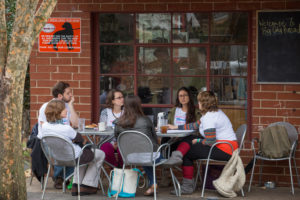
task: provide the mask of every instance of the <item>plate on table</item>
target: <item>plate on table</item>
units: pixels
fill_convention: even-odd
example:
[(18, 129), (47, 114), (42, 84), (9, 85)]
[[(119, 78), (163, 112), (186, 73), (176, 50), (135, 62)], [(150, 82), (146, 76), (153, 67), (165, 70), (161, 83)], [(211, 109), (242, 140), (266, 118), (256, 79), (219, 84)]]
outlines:
[(97, 127), (97, 124), (92, 124), (91, 125), (87, 125), (86, 124), (85, 129), (93, 129)]
[(178, 133), (182, 133), (185, 132), (183, 133), (195, 132), (195, 130), (167, 130), (168, 135), (169, 134)]

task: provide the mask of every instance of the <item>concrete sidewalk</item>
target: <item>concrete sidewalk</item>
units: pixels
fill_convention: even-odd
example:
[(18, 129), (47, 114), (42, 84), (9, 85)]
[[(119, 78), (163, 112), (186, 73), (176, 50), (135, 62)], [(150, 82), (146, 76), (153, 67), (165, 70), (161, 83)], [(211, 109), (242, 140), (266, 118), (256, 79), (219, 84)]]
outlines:
[[(238, 200), (246, 199), (249, 200), (300, 200), (300, 189), (298, 185), (295, 185), (295, 195), (293, 196), (290, 191), (290, 188), (284, 187), (273, 189), (266, 189), (258, 187), (252, 187), (251, 193), (247, 192), (247, 184), (244, 188), (245, 193), (245, 197), (241, 197), (241, 195), (233, 199)], [(170, 187), (168, 188), (159, 188), (157, 196), (157, 199), (177, 200), (180, 199), (184, 200), (203, 199), (209, 199), (212, 197), (217, 197), (214, 199), (229, 199), (221, 197), (216, 191), (206, 190), (205, 193), (205, 198), (201, 198), (201, 189), (199, 188), (191, 195), (184, 195), (180, 198), (170, 194), (170, 191), (174, 188)], [(53, 183), (51, 178), (49, 180), (44, 200), (76, 200), (78, 197), (72, 197), (68, 189), (66, 193), (62, 193), (62, 190), (57, 190), (53, 188)], [(32, 184), (33, 185), (29, 185), (30, 178), (27, 178), (26, 182), (27, 186), (27, 200), (37, 200), (41, 199), (42, 192), (41, 190), (40, 183), (34, 177)], [(103, 195), (102, 191), (100, 189), (96, 195), (86, 196), (81, 197), (82, 200), (98, 200), (113, 199)], [(138, 189), (137, 193), (136, 200), (150, 200), (154, 197), (144, 197), (143, 193), (145, 189)], [(122, 199), (130, 199), (128, 198), (119, 198)], [(106, 190), (108, 188), (104, 186)]]

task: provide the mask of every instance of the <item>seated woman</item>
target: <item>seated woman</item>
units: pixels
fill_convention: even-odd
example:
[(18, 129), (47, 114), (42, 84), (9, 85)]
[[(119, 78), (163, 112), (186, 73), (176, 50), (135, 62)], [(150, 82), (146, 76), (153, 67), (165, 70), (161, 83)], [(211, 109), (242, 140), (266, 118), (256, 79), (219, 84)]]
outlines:
[[(157, 136), (152, 121), (146, 116), (144, 114), (142, 110), (140, 97), (135, 96), (128, 96), (125, 100), (124, 108), (124, 112), (122, 116), (118, 119), (117, 118), (115, 129), (115, 133), (116, 139), (120, 133), (127, 130), (134, 130), (139, 131), (147, 135), (151, 140), (153, 144), (153, 151), (156, 151), (158, 147)], [(143, 194), (147, 196), (153, 195), (154, 191), (154, 187), (157, 187), (157, 185), (154, 186), (153, 169), (152, 167), (146, 166), (148, 167), (144, 167), (144, 169), (148, 177), (150, 182), (150, 186), (146, 192)]]
[[(105, 122), (108, 127), (113, 127), (115, 126), (113, 122), (121, 116), (123, 112), (122, 108), (124, 103), (124, 96), (121, 90), (112, 89), (108, 94), (106, 98), (106, 102), (107, 108), (104, 109), (101, 113), (99, 122)], [(105, 160), (114, 166), (119, 167), (123, 165), (122, 157), (121, 156), (119, 151), (118, 150), (117, 145), (115, 137), (111, 142), (107, 142), (101, 145), (100, 149), (105, 152)], [(115, 152), (119, 153), (118, 154), (118, 161), (115, 156)]]
[[(168, 128), (189, 129), (194, 129), (195, 127), (199, 127), (199, 132), (205, 139), (198, 138), (194, 139), (190, 142), (186, 143), (187, 145), (180, 149), (180, 144), (176, 151), (175, 150), (170, 158), (173, 164), (183, 162), (182, 169), (183, 173), (183, 177), (181, 189), (182, 194), (189, 194), (193, 192), (193, 175), (194, 171), (193, 161), (199, 159), (204, 159), (208, 157), (209, 150), (214, 143), (224, 141), (229, 142), (233, 146), (234, 150), (238, 148), (238, 145), (236, 135), (232, 127), (232, 125), (229, 119), (218, 107), (217, 103), (217, 99), (213, 92), (209, 91), (205, 91), (199, 93), (197, 97), (200, 109), (202, 116), (199, 121), (192, 124), (176, 126), (172, 126)], [(228, 144), (218, 144), (212, 152), (211, 157), (212, 159), (228, 161), (231, 157), (232, 153), (231, 148)]]
[[(42, 131), (42, 137), (48, 134), (62, 136), (71, 142), (72, 142), (75, 150), (75, 157), (78, 158), (79, 154), (83, 145), (83, 140), (82, 136), (78, 133), (69, 125), (63, 124), (62, 118), (65, 118), (67, 114), (67, 110), (63, 101), (59, 100), (51, 100), (48, 104), (45, 110), (45, 114), (48, 122), (43, 123), (41, 131)], [(102, 165), (105, 155), (103, 151), (96, 149), (95, 155), (90, 149), (85, 149), (82, 154), (80, 158), (80, 164), (89, 163), (87, 166), (79, 168), (79, 183), (77, 183), (77, 173), (74, 174), (73, 181), (72, 192), (72, 196), (78, 195), (78, 188), (77, 184), (80, 184), (80, 196), (86, 195), (93, 194), (97, 193), (98, 184), (98, 180), (99, 176), (96, 177), (97, 173)], [(94, 158), (95, 162), (89, 162), (93, 160)], [(77, 170), (75, 167), (75, 171)]]
[[(181, 87), (177, 92), (177, 96), (176, 100), (175, 107), (171, 109), (168, 115), (168, 123), (173, 125), (177, 127), (178, 125), (182, 125), (195, 122), (199, 119), (200, 119), (201, 115), (200, 110), (196, 109), (194, 104), (191, 91), (187, 88), (185, 87)], [(178, 139), (176, 142), (171, 145), (171, 152), (175, 151), (177, 148), (180, 143), (182, 147), (185, 145), (184, 141), (190, 141), (196, 137), (195, 135), (191, 135), (186, 137)], [(169, 185), (171, 182), (171, 178), (170, 180), (169, 176), (164, 175), (162, 178), (160, 185), (164, 187)], [(166, 143), (170, 138), (168, 137), (163, 137), (161, 143)]]

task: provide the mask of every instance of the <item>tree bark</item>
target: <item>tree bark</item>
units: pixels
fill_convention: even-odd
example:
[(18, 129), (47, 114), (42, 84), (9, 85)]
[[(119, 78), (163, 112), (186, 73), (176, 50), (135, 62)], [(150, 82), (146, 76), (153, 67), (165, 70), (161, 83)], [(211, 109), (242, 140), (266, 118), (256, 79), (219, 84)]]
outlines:
[[(36, 11), (39, 0), (17, 0), (16, 5), (16, 9), (14, 25), (9, 48), (7, 48), (6, 33), (5, 6), (3, 0), (1, 0), (0, 5), (0, 53), (0, 114), (0, 153), (1, 157), (0, 162), (0, 199), (10, 200), (20, 200), (27, 199), (25, 178), (24, 173), (24, 165), (21, 140), (22, 117), (24, 86), (26, 71), (28, 65), (28, 61), (35, 39), (50, 16), (58, 0), (43, 0), (38, 11)], [(5, 37), (1, 34), (5, 32)]]

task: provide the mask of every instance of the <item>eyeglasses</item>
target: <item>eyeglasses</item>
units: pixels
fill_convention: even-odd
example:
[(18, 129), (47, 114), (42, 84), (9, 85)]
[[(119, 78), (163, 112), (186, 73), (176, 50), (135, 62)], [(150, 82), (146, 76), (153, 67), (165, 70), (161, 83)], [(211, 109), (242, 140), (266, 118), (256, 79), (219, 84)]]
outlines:
[(187, 95), (179, 95), (179, 98), (182, 98), (190, 96), (186, 94)]
[(125, 98), (122, 96), (120, 97), (113, 98), (116, 100), (119, 100)]

